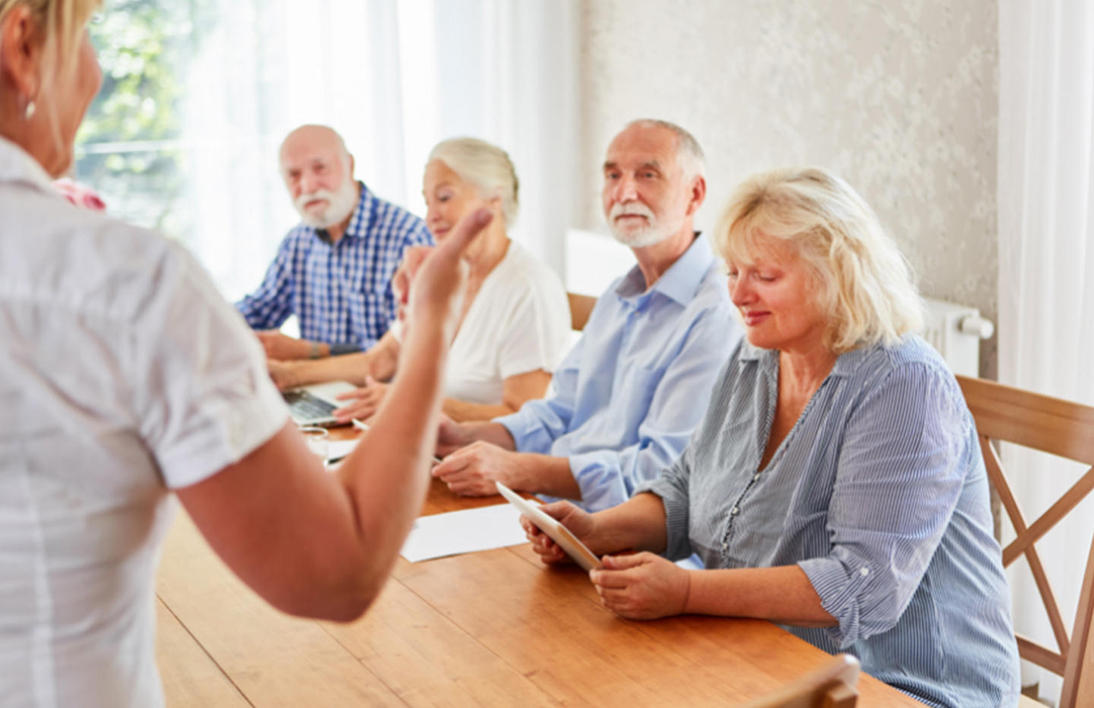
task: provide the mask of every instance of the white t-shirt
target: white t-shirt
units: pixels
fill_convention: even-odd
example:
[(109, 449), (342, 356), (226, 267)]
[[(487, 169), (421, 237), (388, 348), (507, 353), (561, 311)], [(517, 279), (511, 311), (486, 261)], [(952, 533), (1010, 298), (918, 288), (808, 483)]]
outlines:
[(468, 310), (452, 344), (445, 375), (445, 396), (475, 403), (498, 404), (502, 402), (503, 382), (508, 377), (541, 369), (552, 372), (565, 353), (569, 342), (570, 316), (565, 290), (554, 271), (514, 242), (510, 242), (506, 255), (487, 276)]
[(154, 656), (154, 576), (160, 542), (174, 512), (168, 490), (199, 482), (264, 443), (284, 424), (288, 413), (266, 374), (262, 351), (237, 312), (219, 296), (206, 274), (182, 248), (154, 234), (74, 206), (52, 191), (48, 177), (27, 154), (0, 138), (0, 701), (17, 706), (152, 706), (164, 703)]

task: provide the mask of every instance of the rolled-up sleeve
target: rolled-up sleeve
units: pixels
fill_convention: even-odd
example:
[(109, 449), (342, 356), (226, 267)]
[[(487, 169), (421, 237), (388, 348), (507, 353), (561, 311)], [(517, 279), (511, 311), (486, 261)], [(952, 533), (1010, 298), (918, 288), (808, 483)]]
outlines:
[(635, 493), (650, 492), (661, 497), (666, 516), (666, 548), (663, 555), (667, 558), (674, 560), (690, 556), (692, 552), (689, 536), (690, 478), (693, 461), (693, 446), (702, 443), (694, 438), (679, 458), (657, 478), (651, 482), (640, 486)]
[(576, 389), (584, 339), (580, 338), (554, 373), (551, 393), (547, 398), (528, 401), (515, 413), (493, 419), (505, 426), (514, 439), (516, 451), (548, 454), (555, 440), (567, 432), (574, 413)]
[(828, 631), (840, 647), (889, 630), (897, 623), (923, 578), (961, 494), (964, 477), (962, 454), (970, 428), (957, 385), (946, 371), (932, 365), (913, 363), (892, 370), (862, 401), (848, 420), (826, 523), (833, 550), (826, 556), (798, 562), (820, 597), (822, 606), (839, 621)]

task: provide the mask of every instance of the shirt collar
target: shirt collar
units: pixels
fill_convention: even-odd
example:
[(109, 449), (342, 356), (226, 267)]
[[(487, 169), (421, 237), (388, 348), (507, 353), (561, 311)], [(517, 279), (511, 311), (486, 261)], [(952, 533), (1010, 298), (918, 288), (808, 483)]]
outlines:
[[(372, 219), (372, 205), (374, 198), (362, 181), (357, 181), (360, 191), (360, 195), (345, 231), (339, 243), (348, 237), (352, 239), (365, 238), (369, 232)], [(329, 239), (319, 235), (320, 230), (314, 227), (307, 227), (317, 239), (329, 245)]]
[(0, 181), (15, 182), (20, 182), (30, 185), (48, 193), (52, 191), (52, 181), (48, 175), (32, 157), (18, 145), (0, 136)]
[(649, 291), (645, 292), (645, 280), (637, 264), (626, 274), (616, 289), (617, 296), (624, 298), (647, 295), (658, 292), (683, 305), (687, 304), (695, 295), (714, 260), (714, 256), (706, 237), (698, 233), (686, 251), (664, 272)]
[[(829, 377), (837, 377), (846, 378), (851, 376), (874, 347), (860, 347), (843, 353), (837, 359), (832, 369), (829, 373)], [(778, 350), (757, 348), (744, 339), (741, 344), (741, 351), (738, 358), (743, 361), (758, 361), (765, 372), (774, 372), (778, 364)]]

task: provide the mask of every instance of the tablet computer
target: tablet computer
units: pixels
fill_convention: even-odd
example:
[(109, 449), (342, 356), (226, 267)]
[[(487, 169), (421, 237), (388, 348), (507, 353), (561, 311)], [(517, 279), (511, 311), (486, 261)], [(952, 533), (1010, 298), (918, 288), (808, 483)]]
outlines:
[(570, 531), (558, 521), (539, 509), (537, 505), (519, 496), (500, 481), (495, 481), (496, 488), (503, 497), (520, 510), (522, 514), (563, 549), (576, 563), (586, 571), (601, 567), (600, 559), (593, 553)]

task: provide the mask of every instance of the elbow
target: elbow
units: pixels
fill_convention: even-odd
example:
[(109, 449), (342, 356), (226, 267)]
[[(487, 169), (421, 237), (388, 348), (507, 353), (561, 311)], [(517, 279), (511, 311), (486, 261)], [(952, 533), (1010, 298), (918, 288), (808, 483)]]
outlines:
[(353, 576), (344, 578), (330, 584), (313, 583), (308, 591), (293, 597), (286, 597), (272, 600), (272, 604), (281, 611), (297, 617), (344, 623), (354, 622), (363, 616), (379, 596), (383, 588), (386, 577), (376, 577), (368, 573), (358, 573)]
[(871, 607), (863, 610), (855, 639), (866, 639), (889, 631), (895, 627), (900, 620), (907, 603), (900, 603), (896, 597), (882, 598)]
[(339, 623), (351, 623), (361, 618), (371, 606), (377, 595), (361, 596), (345, 598), (343, 601), (330, 604), (324, 611), (313, 617), (317, 619)]

